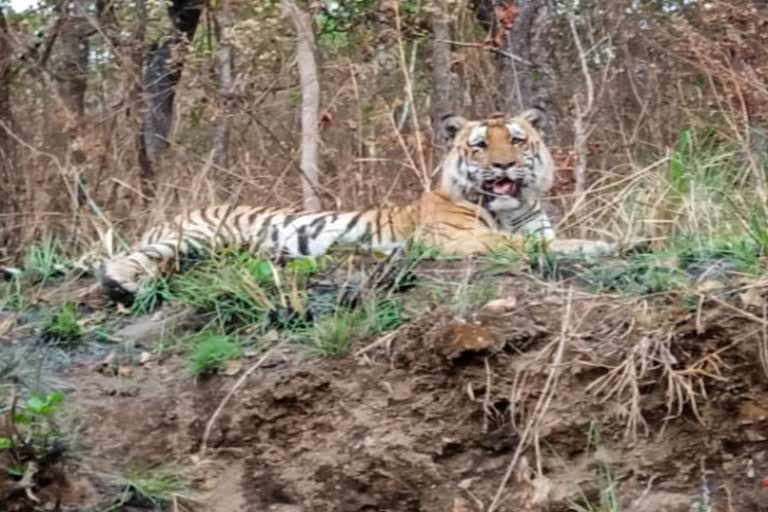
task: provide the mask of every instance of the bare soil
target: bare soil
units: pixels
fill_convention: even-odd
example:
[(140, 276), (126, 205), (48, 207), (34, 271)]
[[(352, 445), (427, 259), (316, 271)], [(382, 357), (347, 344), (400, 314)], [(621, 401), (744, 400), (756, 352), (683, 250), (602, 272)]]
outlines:
[[(484, 306), (459, 319), (445, 306), (436, 306), (382, 341), (360, 340), (349, 355), (335, 359), (309, 359), (295, 347), (281, 344), (236, 392), (213, 427), (205, 454), (199, 456), (205, 424), (245, 369), (262, 355), (253, 354), (235, 375), (193, 379), (179, 356), (118, 357), (105, 369), (103, 352), (90, 352), (61, 366), (58, 373), (79, 423), (78, 449), (41, 471), (35, 503), (0, 479), (1, 510), (105, 510), (118, 491), (106, 476), (134, 466), (174, 465), (189, 482), (194, 501), (183, 498), (168, 507), (216, 512), (486, 511), (498, 493), (495, 511), (566, 511), (588, 499), (598, 511), (599, 503), (606, 467), (614, 477), (621, 511), (767, 511), (768, 491), (762, 483), (768, 475), (768, 379), (759, 354), (767, 339), (760, 309), (740, 302), (736, 291), (690, 302), (676, 295), (644, 299), (597, 296), (515, 274), (498, 281), (505, 303)], [(133, 340), (132, 355), (152, 348), (152, 329), (137, 329), (144, 334)], [(117, 510), (147, 510), (149, 504), (133, 503)], [(19, 342), (12, 334), (5, 338), (6, 349)]]

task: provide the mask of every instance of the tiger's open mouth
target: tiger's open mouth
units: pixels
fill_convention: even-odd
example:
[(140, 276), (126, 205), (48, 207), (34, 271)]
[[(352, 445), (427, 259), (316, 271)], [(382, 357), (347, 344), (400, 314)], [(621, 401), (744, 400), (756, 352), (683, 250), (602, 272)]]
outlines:
[(484, 191), (490, 193), (495, 196), (511, 196), (513, 197), (518, 195), (520, 191), (521, 185), (517, 180), (513, 180), (506, 178), (500, 178), (500, 179), (484, 182), (483, 187)]

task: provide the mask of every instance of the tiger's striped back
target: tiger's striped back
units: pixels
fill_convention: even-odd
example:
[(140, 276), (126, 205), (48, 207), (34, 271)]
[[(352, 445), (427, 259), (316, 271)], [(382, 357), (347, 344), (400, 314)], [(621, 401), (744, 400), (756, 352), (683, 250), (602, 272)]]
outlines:
[(111, 297), (118, 300), (125, 300), (137, 293), (145, 279), (173, 271), (173, 267), (180, 257), (213, 251), (226, 246), (238, 246), (269, 257), (284, 256), (293, 257), (323, 255), (334, 245), (350, 244), (362, 249), (388, 252), (403, 247), (415, 240), (452, 252), (465, 254), (487, 251), (489, 246), (507, 242), (507, 238), (495, 230), (495, 222), (485, 211), (468, 203), (457, 202), (444, 192), (436, 191), (405, 207), (362, 211), (305, 213), (273, 208), (224, 205), (199, 209), (177, 217), (148, 231), (129, 253), (104, 262), (100, 271), (102, 285)]

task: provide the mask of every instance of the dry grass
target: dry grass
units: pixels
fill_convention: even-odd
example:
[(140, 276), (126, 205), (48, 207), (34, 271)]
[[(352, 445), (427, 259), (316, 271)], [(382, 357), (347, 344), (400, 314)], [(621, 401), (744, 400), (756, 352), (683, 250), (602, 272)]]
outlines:
[[(48, 233), (56, 233), (83, 252), (103, 244), (108, 232), (117, 237), (116, 249), (149, 226), (179, 211), (221, 201), (256, 202), (293, 208), (301, 203), (298, 166), (299, 137), (295, 71), (289, 67), (293, 41), (281, 35), (272, 46), (278, 55), (273, 64), (249, 64), (249, 45), (237, 46), (243, 54), (243, 80), (255, 83), (253, 90), (238, 90), (235, 109), (224, 109), (215, 83), (204, 72), (209, 63), (207, 54), (195, 55), (185, 71), (178, 95), (175, 127), (168, 156), (160, 163), (152, 201), (141, 193), (135, 146), (136, 118), (126, 98), (121, 73), (94, 76), (91, 99), (98, 107), (81, 122), (76, 140), (63, 152), (51, 148), (46, 134), (64, 122), (49, 123), (51, 114), (33, 96), (46, 94), (46, 84), (33, 84), (27, 93), (17, 90), (16, 115), (19, 127), (13, 132), (25, 170), (17, 187), (25, 191), (19, 209), (0, 212), (6, 232), (13, 242), (4, 248), (4, 259), (13, 259), (23, 248)], [(681, 231), (714, 232), (744, 228), (745, 219), (765, 195), (753, 138), (745, 127), (746, 106), (768, 104), (768, 94), (757, 79), (763, 70), (756, 65), (754, 76), (724, 64), (723, 55), (731, 40), (707, 41), (696, 27), (680, 22), (677, 44), (658, 56), (658, 62), (638, 62), (640, 69), (665, 62), (655, 73), (666, 73), (664, 90), (628, 89), (623, 84), (637, 80), (635, 68), (620, 69), (616, 58), (594, 73), (597, 105), (588, 142), (604, 149), (587, 161), (587, 191), (575, 197), (569, 190), (554, 190), (555, 202), (564, 208), (560, 228), (563, 233), (626, 240), (640, 237), (659, 240)], [(429, 76), (419, 64), (429, 51), (428, 45), (418, 44), (411, 37), (413, 17), (406, 20), (396, 8), (391, 26), (380, 35), (389, 43), (376, 49), (373, 65), (361, 46), (327, 58), (322, 65), (321, 181), (324, 205), (335, 209), (407, 202), (430, 186), (431, 169)], [(697, 185), (681, 197), (667, 171), (677, 155), (663, 146), (675, 145), (682, 129), (707, 130), (719, 126), (718, 135), (727, 135), (722, 151), (700, 165), (715, 167), (738, 160), (729, 184), (735, 190), (727, 203)], [(467, 11), (457, 13), (454, 54), (458, 89), (473, 100), (457, 110), (474, 117), (495, 110), (497, 88), (494, 64), (497, 55), (477, 45), (478, 27)], [(209, 149), (211, 136), (208, 120), (234, 110), (230, 169), (215, 165)], [(572, 91), (583, 89), (585, 78), (577, 72), (572, 80), (564, 66), (557, 99), (558, 110), (571, 101)], [(638, 125), (630, 126), (611, 111), (625, 92), (636, 102)], [(619, 36), (624, 28), (605, 25), (602, 36), (585, 42), (584, 52), (596, 51), (596, 42)], [(693, 69), (709, 81), (698, 98), (686, 94)], [(650, 133), (667, 113), (675, 132), (670, 138)], [(571, 137), (565, 116), (558, 134), (566, 150)], [(677, 67), (666, 64), (672, 51), (682, 58)], [(655, 95), (669, 100), (665, 106), (650, 101)], [(714, 111), (701, 111), (706, 102), (718, 106)], [(99, 85), (114, 93), (96, 96)], [(741, 93), (725, 95), (726, 88)], [(85, 154), (84, 162), (72, 157)], [(408, 121), (398, 128), (398, 118)]]

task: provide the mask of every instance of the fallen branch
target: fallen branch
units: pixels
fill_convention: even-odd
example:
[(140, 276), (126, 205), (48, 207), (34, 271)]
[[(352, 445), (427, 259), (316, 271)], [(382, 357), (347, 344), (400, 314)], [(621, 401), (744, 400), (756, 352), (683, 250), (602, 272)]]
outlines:
[(435, 42), (449, 44), (456, 46), (482, 49), (505, 57), (517, 62), (530, 66), (532, 66), (531, 62), (513, 53), (480, 43), (476, 43), (441, 39), (436, 39)]

